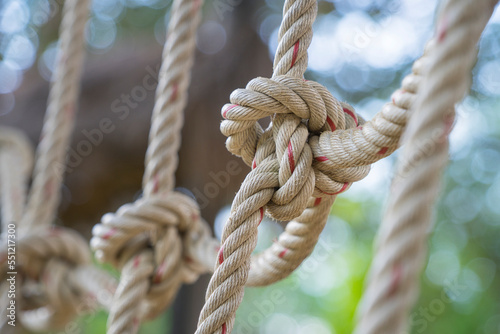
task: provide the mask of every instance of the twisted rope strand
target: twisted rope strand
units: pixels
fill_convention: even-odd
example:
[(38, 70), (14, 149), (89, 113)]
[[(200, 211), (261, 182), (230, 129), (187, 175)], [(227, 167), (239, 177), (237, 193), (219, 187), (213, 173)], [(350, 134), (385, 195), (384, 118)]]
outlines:
[[(261, 146), (257, 146), (257, 152), (250, 141), (245, 150), (255, 154), (243, 158), (248, 165), (251, 160), (253, 169), (247, 176), (233, 202), (230, 218), (224, 228), (218, 260), (206, 293), (206, 302), (201, 312), (196, 333), (230, 333), (234, 325), (235, 313), (240, 304), (244, 294), (244, 286), (248, 278), (252, 252), (255, 248), (257, 240), (257, 228), (264, 216), (264, 208), (275, 194), (274, 188), (280, 186), (291, 173), (290, 169), (283, 175), (278, 175), (279, 165), (276, 154), (272, 148), (272, 134), (279, 135), (273, 125), (262, 135)], [(284, 8), (283, 21), (279, 31), (280, 41), (275, 59), (275, 76), (287, 73), (296, 77), (302, 77), (307, 65), (307, 50), (312, 38), (312, 24), (316, 16), (317, 5), (315, 0), (305, 0), (301, 1), (286, 1)], [(302, 202), (307, 201), (314, 188), (314, 173), (310, 167), (312, 162), (312, 153), (306, 151), (302, 160), (298, 162), (297, 169), (306, 170), (309, 176), (300, 180), (300, 188), (308, 188), (298, 199)], [(294, 142), (296, 147), (307, 140), (307, 128), (286, 115), (281, 120), (277, 115), (275, 121), (281, 124), (290, 124), (301, 132), (296, 134), (298, 142)], [(286, 216), (293, 218), (299, 216), (305, 209), (290, 204), (283, 210), (275, 209), (275, 214), (280, 214), (282, 219)], [(286, 198), (277, 199), (286, 206)], [(263, 160), (258, 162), (253, 159), (259, 155)], [(256, 124), (257, 135), (263, 131)], [(255, 135), (252, 139), (257, 139)]]
[[(281, 38), (275, 61), (275, 71), (272, 79), (257, 78), (251, 81), (244, 90), (238, 89), (231, 94), (231, 104), (222, 107), (223, 122), (220, 130), (228, 136), (227, 147), (231, 152), (242, 157), (253, 170), (244, 181), (233, 203), (231, 216), (225, 227), (215, 272), (207, 290), (205, 306), (200, 316), (197, 333), (230, 332), (233, 326), (235, 312), (243, 296), (243, 284), (254, 285), (270, 284), (287, 276), (310, 254), (323, 228), (336, 195), (348, 189), (352, 182), (362, 179), (369, 172), (369, 164), (386, 156), (394, 151), (407, 119), (407, 111), (413, 102), (418, 86), (420, 69), (425, 58), (415, 62), (413, 73), (403, 80), (402, 89), (393, 93), (393, 102), (387, 105), (367, 124), (351, 107), (334, 99), (324, 87), (316, 83), (301, 79), (307, 64), (307, 48), (312, 37), (311, 27), (315, 17), (316, 5), (314, 1), (286, 1), (284, 8), (284, 19), (279, 34)], [(284, 220), (293, 219), (273, 246), (252, 259), (249, 274), (247, 270), (257, 236), (257, 227), (265, 211), (274, 218)], [(337, 145), (348, 148), (366, 145), (366, 152), (361, 153), (364, 163), (345, 163), (346, 155), (339, 157), (333, 155), (328, 145), (331, 137), (339, 139)], [(263, 131), (256, 121), (266, 116), (272, 116), (273, 121), (269, 129)], [(308, 119), (306, 127), (302, 119)]]
[(26, 198), (26, 183), (32, 168), (33, 162), (33, 150), (26, 136), (19, 132), (6, 127), (0, 127), (0, 194), (2, 213), (2, 235), (5, 235), (10, 223), (19, 224), (23, 214)]
[[(63, 14), (60, 31), (60, 43), (53, 83), (50, 90), (48, 106), (38, 150), (33, 183), (27, 205), (25, 201), (27, 176), (31, 169), (33, 154), (29, 143), (21, 134), (14, 130), (2, 128), (0, 134), (0, 176), (2, 204), (2, 223), (4, 232), (9, 223), (15, 223), (17, 228), (16, 243), (18, 254), (16, 261), (16, 293), (16, 307), (21, 325), (34, 331), (44, 331), (60, 328), (82, 312), (79, 308), (84, 299), (94, 293), (96, 287), (102, 287), (105, 279), (108, 283), (108, 289), (114, 291), (113, 280), (105, 273), (90, 266), (90, 252), (86, 241), (73, 232), (48, 228), (56, 214), (64, 169), (64, 159), (74, 121), (74, 114), (84, 53), (83, 32), (88, 14), (89, 1), (67, 0), (64, 5)], [(7, 270), (7, 246), (0, 253), (0, 266), (4, 269), (1, 282), (6, 282), (5, 273), (12, 270)], [(77, 286), (73, 273), (92, 273)], [(2, 310), (6, 310), (6, 303), (10, 301), (6, 297), (2, 302)], [(2, 334), (5, 328), (6, 317), (2, 316)], [(93, 300), (87, 304), (95, 309)], [(36, 232), (32, 232), (35, 226), (41, 228)]]
[[(415, 103), (414, 111), (402, 140), (405, 145), (398, 160), (398, 173), (393, 181), (391, 197), (376, 243), (377, 249), (369, 273), (368, 284), (359, 308), (359, 323), (355, 332), (360, 334), (379, 333), (400, 333), (405, 331), (407, 324), (407, 315), (416, 298), (418, 291), (418, 279), (424, 260), (426, 251), (425, 242), (431, 223), (431, 209), (439, 191), (440, 177), (448, 159), (448, 135), (454, 116), (454, 104), (462, 98), (470, 82), (469, 74), (476, 58), (476, 44), (492, 12), (496, 1), (485, 1), (478, 5), (477, 1), (467, 0), (449, 0), (445, 5), (439, 17), (439, 24), (435, 39), (428, 53), (428, 66), (422, 79), (420, 92)], [(425, 147), (432, 140), (432, 151), (426, 152)]]
[[(200, 274), (209, 271), (213, 258), (213, 251), (218, 243), (211, 236), (211, 232), (205, 221), (201, 219), (198, 204), (186, 195), (173, 191), (183, 122), (183, 113), (187, 100), (187, 93), (194, 56), (196, 36), (196, 31), (200, 21), (202, 0), (175, 0), (172, 7), (171, 19), (168, 26), (167, 39), (164, 49), (151, 125), (143, 182), (144, 197), (134, 203), (122, 206), (116, 213), (103, 216), (101, 223), (94, 227), (91, 245), (96, 252), (96, 257), (102, 261), (109, 262), (121, 269), (121, 278), (113, 301), (108, 320), (108, 334), (129, 333), (136, 333), (142, 320), (155, 317), (171, 303), (182, 283), (195, 281)], [(210, 254), (206, 255), (206, 248)]]
[(146, 166), (143, 181), (144, 195), (147, 196), (154, 193), (172, 191), (175, 183), (175, 172), (178, 162), (178, 152), (181, 141), (181, 131), (184, 119), (183, 112), (187, 102), (187, 91), (190, 80), (190, 75), (194, 59), (196, 43), (195, 33), (201, 19), (200, 10), (203, 0), (191, 0), (182, 5), (175, 2), (168, 27), (167, 38), (163, 53), (163, 59), (159, 75), (159, 82), (156, 90), (154, 107), (152, 117), (148, 148), (146, 154)]
[(36, 223), (37, 227), (45, 227), (50, 225), (55, 217), (60, 198), (60, 188), (62, 183), (65, 164), (66, 153), (74, 123), (77, 96), (80, 88), (80, 80), (84, 56), (84, 31), (89, 11), (89, 0), (69, 0), (64, 3), (60, 33), (59, 47), (44, 122), (40, 142), (38, 146), (32, 185), (29, 196), (24, 226), (29, 229)]

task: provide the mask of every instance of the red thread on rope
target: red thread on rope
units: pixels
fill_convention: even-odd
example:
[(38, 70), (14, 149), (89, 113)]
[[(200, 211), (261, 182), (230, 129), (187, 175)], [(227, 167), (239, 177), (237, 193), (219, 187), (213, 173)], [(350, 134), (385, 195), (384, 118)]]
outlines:
[(329, 193), (321, 190), (321, 192), (322, 192), (328, 195), (337, 195), (345, 191), (347, 188), (349, 184), (348, 182), (345, 182), (342, 187), (339, 191), (333, 193)]
[(259, 226), (262, 221), (264, 216), (264, 208), (262, 207), (258, 210), (260, 210), (260, 217)]
[(398, 289), (401, 281), (402, 275), (402, 269), (400, 264), (396, 263), (393, 268), (392, 273), (392, 277), (390, 287), (388, 292), (388, 296), (392, 296)]
[(152, 193), (154, 194), (158, 192), (159, 188), (159, 179), (158, 174), (155, 174), (153, 177), (153, 186)]
[(314, 206), (318, 206), (321, 202), (322, 198), (319, 197), (315, 199)]
[(296, 61), (298, 55), (299, 47), (300, 40), (297, 40), (296, 44), (295, 42), (293, 53), (292, 60), (290, 68), (292, 68), (294, 65)]
[(256, 167), (256, 162), (254, 157), (252, 164), (252, 169), (255, 169)]
[(218, 258), (219, 264), (222, 264), (224, 260), (223, 251), (223, 246), (221, 246), (219, 250)]
[(170, 97), (170, 101), (175, 101), (177, 99), (178, 95), (178, 84), (176, 83), (174, 83), (172, 89), (172, 93)]
[(233, 104), (231, 105), (224, 110), (222, 114), (223, 118), (226, 118), (226, 115), (229, 110), (239, 105), (235, 104)]
[(137, 268), (138, 267), (140, 262), (140, 258), (138, 254), (134, 259), (133, 266), (135, 268)]
[(280, 258), (283, 258), (286, 253), (287, 253), (288, 249), (285, 248), (285, 249), (280, 252), (279, 255)]
[(295, 164), (293, 154), (293, 149), (291, 141), (290, 141), (288, 145), (288, 158), (291, 171), (293, 173), (295, 168)]
[(222, 326), (222, 334), (226, 334), (227, 330), (226, 325), (226, 323), (223, 323)]
[(455, 118), (454, 114), (449, 114), (445, 116), (444, 121), (444, 126), (443, 131), (442, 140), (446, 140), (447, 136), (448, 137), (452, 130), (455, 119)]
[(327, 116), (326, 120), (328, 124), (331, 129), (332, 132), (336, 130), (336, 128), (335, 124), (330, 117)]
[(345, 191), (349, 185), (349, 183), (347, 182), (345, 182), (341, 189), (337, 192), (334, 193), (334, 195), (340, 194), (341, 193)]
[(161, 282), (161, 277), (163, 274), (165, 270), (166, 266), (165, 262), (162, 262), (158, 268), (155, 275), (153, 282), (157, 284)]
[(447, 20), (448, 21), (446, 16), (443, 16), (439, 23), (437, 28), (438, 42), (442, 42), (446, 36), (447, 32), (448, 24)]
[(343, 108), (343, 111), (349, 115), (351, 117), (352, 117), (355, 122), (355, 123), (357, 127), (359, 123), (358, 122), (357, 116), (350, 110), (346, 108)]
[(111, 229), (102, 236), (102, 239), (106, 240), (108, 239), (115, 234), (116, 230), (117, 229), (113, 228)]
[(328, 158), (324, 156), (318, 156), (320, 157), (316, 157), (315, 160), (321, 162), (329, 161), (328, 160)]
[(386, 153), (388, 149), (388, 147), (382, 147), (377, 154), (383, 155), (386, 154)]
[(133, 325), (134, 327), (138, 327), (139, 325), (139, 319), (136, 317), (134, 317), (133, 320)]

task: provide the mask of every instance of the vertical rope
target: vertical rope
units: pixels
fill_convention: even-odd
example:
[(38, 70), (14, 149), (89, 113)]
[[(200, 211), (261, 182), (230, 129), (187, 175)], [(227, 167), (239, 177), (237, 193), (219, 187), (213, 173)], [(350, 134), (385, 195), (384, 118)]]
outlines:
[(361, 334), (403, 333), (407, 326), (407, 315), (418, 294), (418, 278), (425, 259), (427, 235), (431, 225), (431, 211), (439, 190), (440, 177), (448, 159), (448, 136), (454, 117), (454, 104), (462, 98), (470, 82), (469, 74), (476, 58), (476, 44), (492, 12), (496, 1), (448, 0), (439, 17), (435, 39), (428, 49), (428, 61), (411, 118), (402, 140), (404, 147), (398, 160), (397, 172), (392, 185), (391, 198), (377, 238), (377, 249), (370, 269), (367, 287), (359, 308), (359, 323), (355, 332)]
[[(209, 284), (206, 294), (206, 301), (199, 318), (197, 334), (208, 333), (230, 333), (234, 325), (235, 313), (241, 302), (244, 294), (244, 286), (248, 278), (252, 252), (255, 248), (259, 225), (264, 213), (264, 207), (271, 199), (275, 191), (275, 187), (279, 186), (278, 177), (274, 178), (271, 173), (279, 169), (273, 150), (269, 150), (269, 145), (263, 144), (257, 147), (256, 156), (267, 156), (257, 164), (253, 164), (254, 169), (247, 176), (233, 202), (230, 218), (224, 228), (221, 247), (213, 276)], [(315, 19), (317, 11), (317, 4), (315, 0), (290, 0), (285, 2), (283, 13), (283, 18), (279, 33), (279, 43), (275, 59), (273, 76), (285, 74), (295, 77), (303, 77), (307, 64), (307, 49), (312, 39), (312, 25)], [(312, 156), (310, 148), (304, 159), (309, 165), (310, 175), (306, 178), (310, 188), (312, 182), (311, 194), (314, 187), (314, 173), (310, 167), (312, 163)], [(277, 115), (274, 121), (278, 124), (283, 124), (282, 115)], [(303, 212), (304, 208), (296, 208), (297, 216)]]
[(205, 266), (198, 266), (194, 263), (187, 265), (185, 259), (185, 251), (195, 247), (196, 240), (191, 240), (191, 235), (199, 233), (199, 239), (209, 238), (210, 230), (196, 231), (204, 223), (200, 218), (198, 205), (193, 200), (182, 194), (173, 191), (184, 117), (183, 112), (187, 102), (187, 92), (195, 53), (196, 33), (201, 17), (202, 0), (174, 0), (167, 32), (167, 39), (163, 49), (162, 60), (151, 123), (143, 183), (143, 198), (132, 204), (125, 205), (114, 214), (103, 215), (102, 222), (94, 227), (91, 245), (96, 251), (96, 256), (102, 260), (111, 262), (121, 269), (120, 282), (113, 300), (108, 320), (107, 334), (136, 333), (142, 320), (159, 315), (172, 301), (183, 282), (197, 278), (198, 273), (206, 270)]
[[(10, 222), (16, 223), (16, 246), (18, 251), (16, 258), (16, 270), (7, 270), (7, 246), (0, 251), (0, 265), (4, 270), (4, 274), (8, 271), (16, 271), (16, 320), (18, 325), (36, 331), (45, 331), (62, 327), (82, 312), (81, 305), (96, 307), (95, 302), (87, 300), (105, 288), (113, 293), (115, 286), (114, 280), (105, 272), (90, 265), (90, 252), (86, 241), (74, 232), (63, 229), (48, 228), (55, 216), (60, 197), (60, 191), (65, 165), (65, 156), (74, 122), (74, 117), (84, 54), (84, 31), (89, 9), (89, 0), (66, 0), (63, 9), (58, 52), (40, 143), (38, 147), (32, 186), (27, 204), (25, 201), (27, 176), (31, 169), (33, 155), (29, 142), (16, 131), (2, 128), (0, 132), (0, 176), (3, 231)], [(2, 320), (0, 326), (2, 333), (14, 327), (5, 324), (7, 306), (10, 301), (4, 293), (0, 302), (2, 306)], [(76, 284), (78, 280), (72, 275), (86, 272), (86, 280)], [(24, 293), (26, 288), (22, 282), (28, 278), (31, 282), (29, 295)], [(2, 276), (2, 292), (8, 288), (6, 277)], [(34, 226), (40, 230), (33, 232)]]
[(187, 91), (190, 81), (191, 68), (193, 64), (196, 44), (195, 34), (200, 20), (200, 9), (202, 5), (202, 0), (194, 0), (183, 4), (174, 0), (171, 18), (168, 26), (167, 39), (163, 52), (163, 57), (159, 77), (159, 82), (157, 87), (149, 137), (149, 143), (146, 155), (146, 163), (143, 181), (144, 196), (156, 193), (166, 193), (173, 190), (175, 183), (175, 172), (178, 162), (178, 152), (181, 141), (181, 131), (184, 119), (183, 112), (187, 102)]
[(36, 226), (41, 227), (50, 225), (55, 217), (60, 198), (60, 189), (64, 175), (66, 153), (74, 124), (75, 112), (80, 83), (84, 54), (84, 30), (89, 11), (89, 0), (67, 0), (64, 4), (60, 29), (59, 47), (48, 100), (48, 104), (40, 141), (38, 146), (32, 186), (30, 191), (24, 227), (29, 228)]
[(31, 171), (33, 163), (33, 152), (30, 144), (27, 138), (22, 134), (8, 128), (0, 127), (0, 200), (1, 198), (0, 206), (2, 209), (2, 235), (7, 229), (7, 224), (12, 223), (18, 225), (22, 217), (26, 200), (26, 182)]

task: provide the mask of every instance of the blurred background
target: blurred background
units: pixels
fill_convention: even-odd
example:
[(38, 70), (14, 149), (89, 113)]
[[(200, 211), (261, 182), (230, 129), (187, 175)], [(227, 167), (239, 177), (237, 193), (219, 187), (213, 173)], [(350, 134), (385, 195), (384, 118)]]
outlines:
[[(497, 273), (500, 262), (500, 73), (500, 13), (497, 9), (483, 35), (469, 95), (458, 105), (455, 128), (451, 135), (451, 154), (435, 216), (435, 226), (430, 235), (428, 261), (421, 278), (422, 294), (411, 314), (410, 333), (460, 333), (487, 334), (500, 333), (500, 279)], [(154, 90), (171, 2), (167, 0), (95, 0), (86, 31), (87, 55), (76, 126), (68, 158), (68, 169), (57, 223), (75, 228), (89, 239), (92, 227), (102, 215), (139, 196)], [(283, 1), (207, 0), (204, 5), (204, 19), (198, 31), (197, 53), (189, 95), (176, 185), (189, 189), (197, 198), (207, 221), (216, 223), (215, 230), (219, 234), (232, 199), (249, 168), (227, 152), (219, 129), (220, 109), (227, 101), (232, 90), (243, 86), (255, 76), (271, 76)], [(238, 312), (234, 333), (314, 333), (319, 334), (350, 333), (353, 328), (356, 307), (362, 292), (364, 277), (372, 257), (372, 242), (381, 218), (393, 172), (394, 155), (374, 165), (369, 176), (338, 197), (315, 252), (290, 278), (267, 288), (247, 288), (244, 301)], [(309, 69), (305, 76), (324, 85), (338, 98), (350, 103), (368, 120), (388, 101), (432, 34), (437, 1), (338, 0), (320, 1), (313, 42), (309, 50)], [(24, 129), (35, 145), (40, 134), (56, 51), (58, 30), (63, 0), (0, 0), (0, 124)], [(173, 307), (159, 318), (142, 326), (141, 333), (193, 333), (209, 276), (204, 276), (195, 284), (183, 287)], [(78, 333), (105, 333), (106, 312), (102, 311), (79, 320)], [(282, 229), (281, 225), (268, 221), (261, 223), (258, 250), (269, 246)], [(99, 123), (107, 118), (113, 124), (111, 133), (103, 133)], [(215, 177), (221, 173), (230, 173), (230, 183), (216, 183)], [(102, 139), (91, 141), (88, 137), (99, 132)], [(91, 151), (82, 149), (84, 141), (91, 144)]]

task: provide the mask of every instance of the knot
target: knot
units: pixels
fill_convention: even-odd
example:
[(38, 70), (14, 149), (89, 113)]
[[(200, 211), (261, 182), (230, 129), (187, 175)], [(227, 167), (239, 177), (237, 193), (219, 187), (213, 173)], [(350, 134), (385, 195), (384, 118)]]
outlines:
[[(232, 153), (243, 158), (246, 163), (254, 169), (265, 160), (278, 176), (276, 189), (270, 202), (266, 207), (269, 214), (278, 220), (289, 220), (301, 214), (305, 208), (311, 196), (318, 198), (336, 195), (348, 189), (351, 183), (365, 177), (369, 171), (369, 164), (360, 166), (332, 167), (332, 161), (322, 152), (326, 150), (320, 143), (320, 139), (324, 134), (335, 132), (340, 136), (349, 136), (347, 129), (363, 128), (364, 120), (356, 114), (351, 106), (335, 99), (325, 87), (315, 82), (288, 76), (277, 76), (272, 79), (258, 78), (251, 80), (245, 89), (237, 89), (230, 95), (231, 104), (227, 104), (221, 109), (224, 120), (221, 125), (221, 132), (227, 136), (226, 147)], [(266, 116), (271, 116), (272, 123), (264, 132), (258, 121)], [(269, 161), (271, 155), (277, 160), (277, 164)], [(328, 153), (336, 148), (325, 147)]]
[[(66, 324), (81, 314), (82, 308), (83, 291), (74, 285), (68, 277), (70, 272), (81, 266), (87, 265), (91, 263), (90, 251), (87, 242), (74, 231), (63, 228), (50, 228), (37, 231), (17, 240), (17, 249), (16, 268), (21, 285), (17, 295), (23, 298), (19, 306), (21, 321), (26, 328), (39, 331), (43, 331), (62, 328)], [(7, 264), (7, 253), (0, 253), (0, 262), (5, 268), (4, 273), (9, 272)], [(7, 250), (6, 246), (2, 248)]]
[[(133, 203), (124, 205), (115, 213), (109, 213), (103, 216), (100, 224), (94, 226), (91, 246), (98, 260), (110, 263), (119, 268), (146, 266), (152, 270), (149, 293), (146, 297), (146, 301), (158, 303), (157, 299), (166, 294), (172, 295), (172, 289), (177, 293), (178, 284), (172, 282), (179, 281), (190, 283), (197, 279), (199, 275), (208, 271), (213, 262), (202, 261), (197, 255), (200, 242), (204, 246), (205, 240), (210, 239), (210, 230), (207, 224), (200, 216), (198, 204), (188, 196), (178, 192), (172, 192), (168, 194), (160, 194), (140, 199)], [(141, 252), (148, 249), (153, 251), (153, 257)], [(152, 309), (159, 310), (156, 306)], [(144, 312), (151, 315), (150, 311)], [(147, 307), (147, 311), (153, 308)]]

